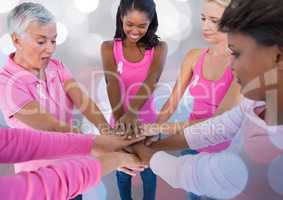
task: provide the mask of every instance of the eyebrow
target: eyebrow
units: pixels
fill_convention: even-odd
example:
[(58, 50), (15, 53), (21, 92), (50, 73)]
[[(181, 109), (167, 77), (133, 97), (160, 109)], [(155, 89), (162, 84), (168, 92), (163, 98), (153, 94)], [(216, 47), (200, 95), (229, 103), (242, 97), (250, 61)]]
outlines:
[[(212, 19), (217, 19), (217, 20), (221, 18), (219, 17), (208, 17)], [(203, 14), (201, 14), (202, 17), (207, 17)]]
[[(147, 24), (148, 23), (144, 23), (142, 24), (138, 24), (138, 26), (146, 26)], [(134, 24), (133, 22), (129, 21), (127, 21), (127, 23)]]
[[(40, 34), (35, 34), (36, 37), (41, 37), (45, 39), (47, 39), (49, 38), (45, 36)], [(50, 38), (56, 38), (57, 36), (57, 34), (52, 37)]]

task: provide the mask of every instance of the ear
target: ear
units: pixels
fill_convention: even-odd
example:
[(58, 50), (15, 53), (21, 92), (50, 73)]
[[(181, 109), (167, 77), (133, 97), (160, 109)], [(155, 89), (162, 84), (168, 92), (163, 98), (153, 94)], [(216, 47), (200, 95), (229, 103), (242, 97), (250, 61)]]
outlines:
[(22, 41), (20, 40), (22, 40), (18, 34), (17, 33), (13, 33), (11, 36), (12, 41), (13, 45), (17, 48), (15, 49), (22, 49), (22, 43), (21, 45)]

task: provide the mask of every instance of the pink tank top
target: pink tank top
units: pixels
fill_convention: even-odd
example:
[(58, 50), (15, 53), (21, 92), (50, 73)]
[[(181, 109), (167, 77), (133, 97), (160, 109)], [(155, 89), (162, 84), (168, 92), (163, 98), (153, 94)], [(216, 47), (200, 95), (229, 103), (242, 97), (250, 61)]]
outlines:
[[(141, 61), (133, 63), (125, 59), (123, 52), (122, 40), (118, 39), (114, 40), (113, 51), (115, 61), (117, 65), (117, 69), (120, 79), (120, 86), (121, 96), (123, 99), (123, 108), (126, 113), (129, 108), (129, 103), (134, 96), (136, 95), (146, 78), (147, 78), (149, 69), (153, 60), (154, 52), (154, 48), (145, 51), (144, 57)], [(153, 99), (153, 96), (150, 96), (138, 113), (138, 120), (143, 123), (152, 123), (156, 121), (157, 117)], [(113, 117), (111, 121), (112, 126), (113, 124)]]
[[(204, 49), (201, 53), (200, 57), (195, 67), (193, 74), (192, 79), (188, 87), (190, 93), (194, 98), (192, 111), (189, 117), (190, 121), (194, 120), (207, 119), (213, 117), (218, 107), (223, 99), (229, 88), (233, 80), (233, 75), (231, 67), (227, 67), (227, 68), (221, 78), (217, 80), (208, 80), (203, 76), (203, 72), (202, 70), (205, 57), (208, 53), (208, 49)], [(198, 151), (213, 152), (218, 152), (225, 149), (230, 145), (230, 141), (223, 143), (217, 145), (208, 147), (203, 149), (199, 149)]]

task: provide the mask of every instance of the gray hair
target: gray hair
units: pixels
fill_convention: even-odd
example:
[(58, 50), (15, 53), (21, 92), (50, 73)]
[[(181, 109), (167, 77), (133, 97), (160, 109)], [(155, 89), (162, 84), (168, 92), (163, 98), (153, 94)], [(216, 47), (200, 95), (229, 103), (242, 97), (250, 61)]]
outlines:
[(31, 22), (36, 21), (42, 24), (43, 25), (53, 22), (55, 22), (55, 18), (53, 14), (43, 6), (41, 4), (29, 2), (25, 2), (20, 4), (11, 10), (7, 18), (7, 29), (10, 34), (16, 33), (21, 34), (25, 32), (28, 26)]

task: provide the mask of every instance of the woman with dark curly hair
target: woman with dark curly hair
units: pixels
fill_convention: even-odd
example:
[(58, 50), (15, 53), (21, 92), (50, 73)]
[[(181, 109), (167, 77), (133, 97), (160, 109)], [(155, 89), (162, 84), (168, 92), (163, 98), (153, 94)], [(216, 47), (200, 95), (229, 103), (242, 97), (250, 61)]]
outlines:
[(186, 148), (197, 149), (232, 139), (230, 148), (218, 153), (205, 153), (175, 157), (155, 148), (151, 149), (141, 144), (135, 145), (134, 149), (145, 162), (149, 163), (153, 172), (162, 178), (175, 188), (180, 188), (201, 195), (205, 195), (218, 199), (238, 199), (242, 200), (263, 199), (281, 200), (283, 195), (282, 181), (283, 155), (283, 50), (283, 7), (282, 0), (232, 0), (230, 5), (226, 9), (220, 21), (220, 30), (228, 34), (228, 41), (233, 57), (231, 62), (238, 81), (242, 87), (242, 92), (245, 98), (240, 105), (221, 115), (185, 129), (178, 135), (171, 136), (178, 148)]
[[(156, 33), (158, 26), (158, 21), (155, 4), (153, 0), (121, 0), (117, 13), (116, 24), (116, 32), (113, 40), (103, 42), (101, 49), (102, 59), (104, 68), (108, 94), (113, 113), (113, 126), (125, 128), (125, 132), (130, 138), (132, 133), (137, 133), (137, 121), (143, 123), (152, 123), (156, 121), (156, 114), (154, 106), (152, 93), (161, 74), (167, 53), (167, 47), (166, 42), (160, 41)], [(156, 177), (149, 168), (141, 173), (144, 187), (144, 199), (149, 200), (155, 199), (156, 181)], [(122, 200), (131, 199), (131, 177), (121, 172), (117, 172), (118, 184)]]

